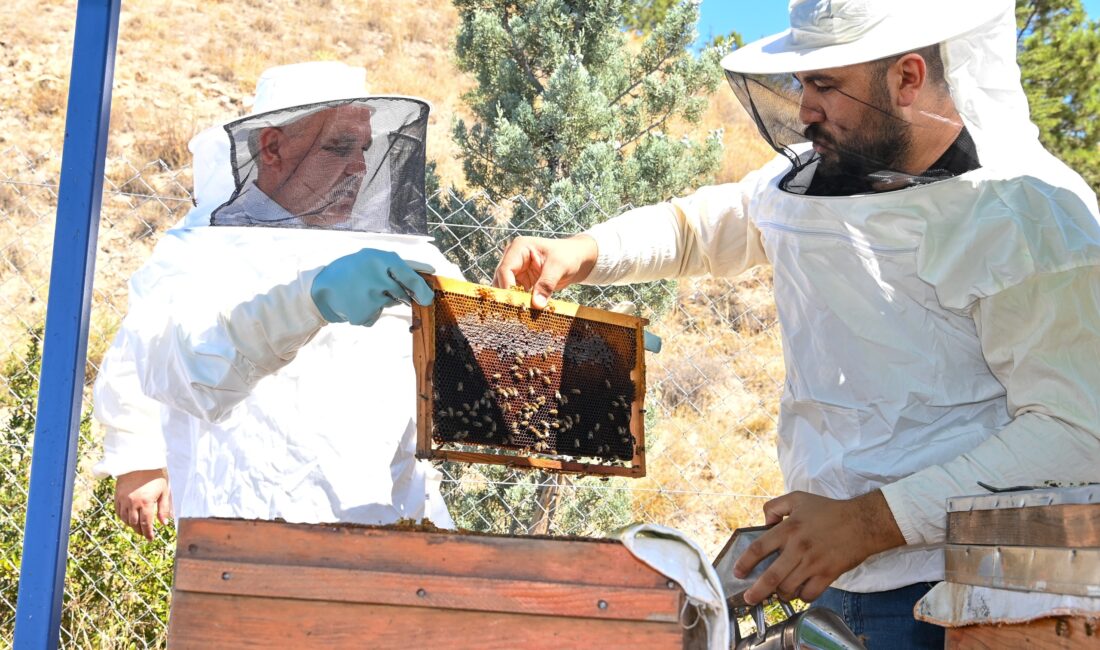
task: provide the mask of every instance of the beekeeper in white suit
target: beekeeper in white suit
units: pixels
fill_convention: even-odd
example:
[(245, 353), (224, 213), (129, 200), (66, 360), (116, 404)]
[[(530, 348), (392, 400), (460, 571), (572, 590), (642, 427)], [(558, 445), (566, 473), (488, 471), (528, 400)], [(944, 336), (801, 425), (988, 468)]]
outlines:
[(778, 455), (789, 493), (765, 504), (766, 522), (775, 525), (736, 565), (742, 575), (773, 550), (781, 555), (745, 596), (752, 603), (776, 592), (830, 605), (872, 648), (943, 647), (940, 629), (913, 622), (912, 605), (942, 574), (946, 497), (982, 491), (976, 481), (1002, 486), (1034, 484), (1045, 479), (1098, 480), (1100, 463), (1100, 237), (1096, 196), (1081, 178), (1042, 148), (1030, 120), (1017, 66), (1014, 6), (1010, 0), (896, 2), (885, 0), (794, 0), (790, 6), (791, 29), (733, 51), (723, 61), (731, 85), (763, 136), (782, 156), (737, 183), (701, 189), (686, 198), (634, 210), (570, 239), (519, 238), (508, 246), (496, 271), (496, 284), (534, 286), (536, 307), (551, 293), (572, 283), (605, 284), (704, 274), (731, 276), (770, 262), (784, 342), (787, 381), (780, 408)]
[[(415, 389), (409, 303), (429, 304), (433, 294), (413, 268), (459, 277), (427, 236), (424, 185), (424, 146), (428, 107), (423, 101), (398, 97), (365, 97), (365, 70), (333, 62), (287, 65), (267, 70), (259, 80), (252, 114), (195, 138), (197, 207), (159, 242), (150, 260), (131, 280), (129, 310), (95, 385), (95, 415), (107, 433), (98, 473), (119, 476), (121, 518), (150, 537), (154, 518), (216, 516), (318, 522), (392, 523), (400, 518), (429, 518), (439, 526), (453, 525), (439, 494), (439, 472), (415, 458)], [(171, 492), (162, 488), (166, 468)]]

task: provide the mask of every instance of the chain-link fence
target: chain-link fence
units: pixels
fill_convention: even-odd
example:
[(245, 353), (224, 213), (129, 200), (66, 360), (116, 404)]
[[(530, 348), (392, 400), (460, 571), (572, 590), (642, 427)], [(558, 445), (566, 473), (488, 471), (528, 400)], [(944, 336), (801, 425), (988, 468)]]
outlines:
[[(713, 557), (735, 527), (760, 523), (762, 499), (782, 492), (775, 457), (775, 422), (783, 371), (778, 331), (767, 268), (734, 280), (703, 278), (584, 294), (584, 302), (603, 308), (628, 296), (664, 342), (663, 352), (647, 357), (647, 476), (642, 479), (570, 478), (493, 466), (444, 465), (444, 492), (454, 517), (462, 528), (508, 533), (600, 536), (631, 521), (644, 520), (676, 527), (696, 539)], [(0, 355), (3, 359), (0, 402), (0, 648), (10, 647), (13, 632), (40, 358), (61, 156), (10, 148), (0, 152)], [(62, 647), (154, 647), (164, 645), (174, 537), (168, 529), (150, 543), (125, 529), (114, 517), (112, 481), (94, 482), (89, 469), (99, 455), (100, 431), (86, 416), (82, 426), (61, 635)], [(126, 308), (126, 281), (148, 256), (159, 235), (190, 210), (190, 172), (157, 162), (139, 165), (108, 159), (96, 263), (84, 410), (90, 413), (90, 386)], [(430, 223), (444, 253), (462, 267), (469, 281), (488, 282), (502, 244), (518, 235), (562, 236), (560, 205), (538, 206), (519, 198), (502, 203), (443, 191), (431, 197)], [(594, 203), (580, 210), (600, 210)]]

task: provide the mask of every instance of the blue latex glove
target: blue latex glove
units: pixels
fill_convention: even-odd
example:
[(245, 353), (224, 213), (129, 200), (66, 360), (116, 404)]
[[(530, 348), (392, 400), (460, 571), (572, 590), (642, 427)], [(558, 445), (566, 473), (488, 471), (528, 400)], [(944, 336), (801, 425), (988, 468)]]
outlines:
[(659, 353), (662, 348), (662, 339), (658, 336), (648, 331), (643, 331), (644, 337), (644, 350), (654, 353)]
[[(431, 305), (435, 294), (409, 263), (392, 252), (365, 248), (355, 253), (339, 258), (323, 268), (314, 280), (310, 293), (314, 302), (324, 319), (330, 323), (347, 322), (355, 325), (370, 326), (376, 322), (384, 308), (400, 303), (410, 304), (410, 298), (423, 306)], [(432, 272), (431, 266), (416, 264), (419, 269)]]

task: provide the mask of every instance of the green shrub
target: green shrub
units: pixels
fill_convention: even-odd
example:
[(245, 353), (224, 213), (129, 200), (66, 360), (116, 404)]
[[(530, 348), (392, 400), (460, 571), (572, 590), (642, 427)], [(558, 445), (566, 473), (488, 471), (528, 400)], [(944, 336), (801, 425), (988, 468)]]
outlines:
[[(164, 529), (152, 543), (128, 531), (115, 517), (113, 506), (114, 480), (91, 484), (81, 478), (87, 474), (78, 472), (69, 542), (61, 634), (62, 646), (80, 648), (118, 648), (163, 646), (167, 627), (171, 574), (175, 536), (173, 528)], [(8, 389), (1, 401), (8, 415), (0, 430), (0, 611), (0, 638), (13, 638), (30, 466), (41, 359), (42, 328), (30, 332), (25, 353), (9, 358), (2, 371)], [(90, 412), (81, 417), (78, 457), (82, 467), (91, 461)]]

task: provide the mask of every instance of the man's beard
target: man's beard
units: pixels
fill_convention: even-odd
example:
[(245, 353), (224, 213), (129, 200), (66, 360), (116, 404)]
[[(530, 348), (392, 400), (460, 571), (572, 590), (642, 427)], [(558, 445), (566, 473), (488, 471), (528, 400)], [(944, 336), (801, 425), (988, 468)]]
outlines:
[(874, 108), (869, 108), (862, 127), (844, 142), (839, 142), (823, 130), (819, 124), (812, 124), (805, 128), (805, 137), (828, 150), (820, 156), (816, 174), (836, 178), (866, 179), (873, 174), (884, 171), (900, 171), (899, 166), (912, 147), (911, 125), (893, 114)]
[(349, 220), (352, 214), (359, 191), (363, 176), (358, 175), (348, 177), (322, 197), (319, 205), (298, 215), (306, 225), (314, 227), (330, 227), (343, 224)]

